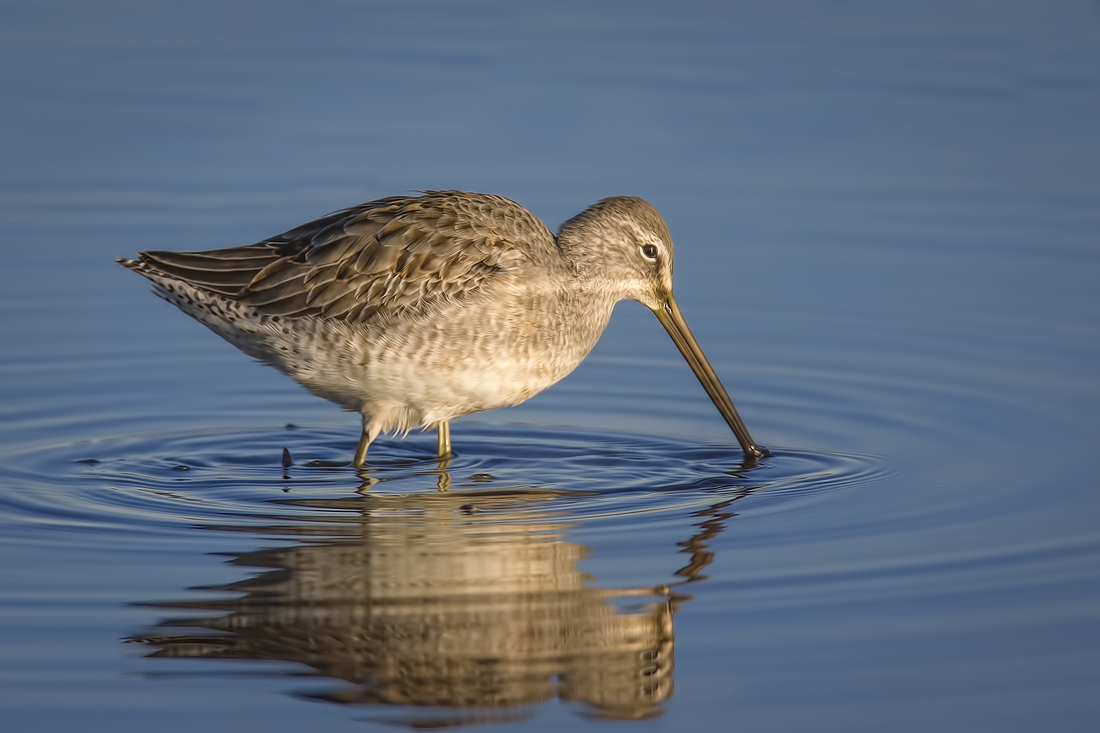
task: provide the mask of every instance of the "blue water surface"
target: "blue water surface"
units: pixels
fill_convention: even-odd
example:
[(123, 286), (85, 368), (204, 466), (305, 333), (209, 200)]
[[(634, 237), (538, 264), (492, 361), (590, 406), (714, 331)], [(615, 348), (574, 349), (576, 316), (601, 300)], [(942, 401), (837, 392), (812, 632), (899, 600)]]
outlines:
[[(1100, 709), (1100, 498), (1092, 468), (1100, 414), (1100, 5), (1086, 0), (894, 3), (843, 1), (637, 3), (75, 2), (8, 2), (0, 12), (0, 714), (4, 731), (376, 730), (463, 725), (478, 730), (640, 729), (1093, 731)], [(605, 195), (643, 195), (664, 214), (677, 244), (676, 296), (751, 431), (774, 455), (747, 468), (728, 429), (660, 327), (641, 305), (622, 303), (592, 356), (560, 384), (518, 407), (468, 417), (454, 424), (455, 461), (439, 466), (430, 434), (380, 440), (367, 473), (309, 464), (349, 458), (359, 421), (252, 361), (156, 297), (112, 259), (146, 249), (198, 250), (247, 244), (358, 201), (429, 187), (495, 192), (520, 202), (553, 227)]]

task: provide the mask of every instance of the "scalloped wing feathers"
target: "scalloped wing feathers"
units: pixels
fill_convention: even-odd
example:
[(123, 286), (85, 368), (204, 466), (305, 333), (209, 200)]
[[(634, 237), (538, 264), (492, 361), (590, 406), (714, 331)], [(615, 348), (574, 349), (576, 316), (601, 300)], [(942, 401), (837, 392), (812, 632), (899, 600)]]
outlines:
[(350, 322), (364, 322), (376, 314), (426, 310), (442, 300), (460, 299), (530, 262), (532, 250), (556, 249), (554, 237), (538, 219), (514, 202), (499, 196), (426, 190), (421, 196), (386, 198), (338, 211), (256, 244), (221, 250), (189, 253), (154, 251), (140, 253), (142, 263), (162, 274), (241, 303), (265, 315), (287, 317), (311, 316)]

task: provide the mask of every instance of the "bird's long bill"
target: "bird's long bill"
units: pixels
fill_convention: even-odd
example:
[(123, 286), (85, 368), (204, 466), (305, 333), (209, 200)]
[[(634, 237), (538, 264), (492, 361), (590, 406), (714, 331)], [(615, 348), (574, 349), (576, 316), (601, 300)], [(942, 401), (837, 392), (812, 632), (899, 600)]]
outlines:
[(766, 457), (769, 453), (765, 447), (755, 444), (727, 393), (694, 337), (671, 293), (660, 308), (654, 311), (658, 319), (665, 328), (679, 350), (737, 438), (747, 458), (754, 459)]

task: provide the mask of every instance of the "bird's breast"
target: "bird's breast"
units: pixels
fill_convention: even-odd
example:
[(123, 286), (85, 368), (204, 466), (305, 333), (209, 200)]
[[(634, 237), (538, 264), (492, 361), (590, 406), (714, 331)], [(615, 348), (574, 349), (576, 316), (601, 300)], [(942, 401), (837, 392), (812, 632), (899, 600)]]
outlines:
[(364, 411), (369, 411), (369, 403), (399, 403), (423, 415), (426, 425), (479, 411), (517, 404), (548, 388), (574, 370), (594, 347), (608, 322), (613, 305), (571, 293), (537, 291), (499, 294), (494, 298), (472, 298), (421, 317), (392, 320), (382, 332), (370, 334), (352, 349), (358, 352), (353, 360), (361, 363), (361, 392), (367, 397)]

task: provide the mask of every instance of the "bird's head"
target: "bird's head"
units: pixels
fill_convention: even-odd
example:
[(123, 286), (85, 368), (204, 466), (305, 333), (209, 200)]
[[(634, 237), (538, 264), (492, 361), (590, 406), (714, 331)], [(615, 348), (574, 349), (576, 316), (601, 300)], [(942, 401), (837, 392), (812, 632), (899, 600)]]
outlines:
[(609, 290), (617, 300), (629, 299), (638, 301), (655, 311), (661, 308), (672, 292), (673, 244), (668, 227), (656, 209), (642, 198), (622, 196), (603, 199), (563, 224), (557, 240), (591, 281)]
[(637, 197), (614, 197), (601, 200), (561, 226), (558, 242), (586, 281), (606, 292), (613, 300), (634, 299), (649, 307), (660, 321), (741, 444), (748, 464), (770, 455), (767, 449), (755, 443), (681, 313), (672, 292), (673, 248), (670, 232), (662, 217), (649, 203)]

